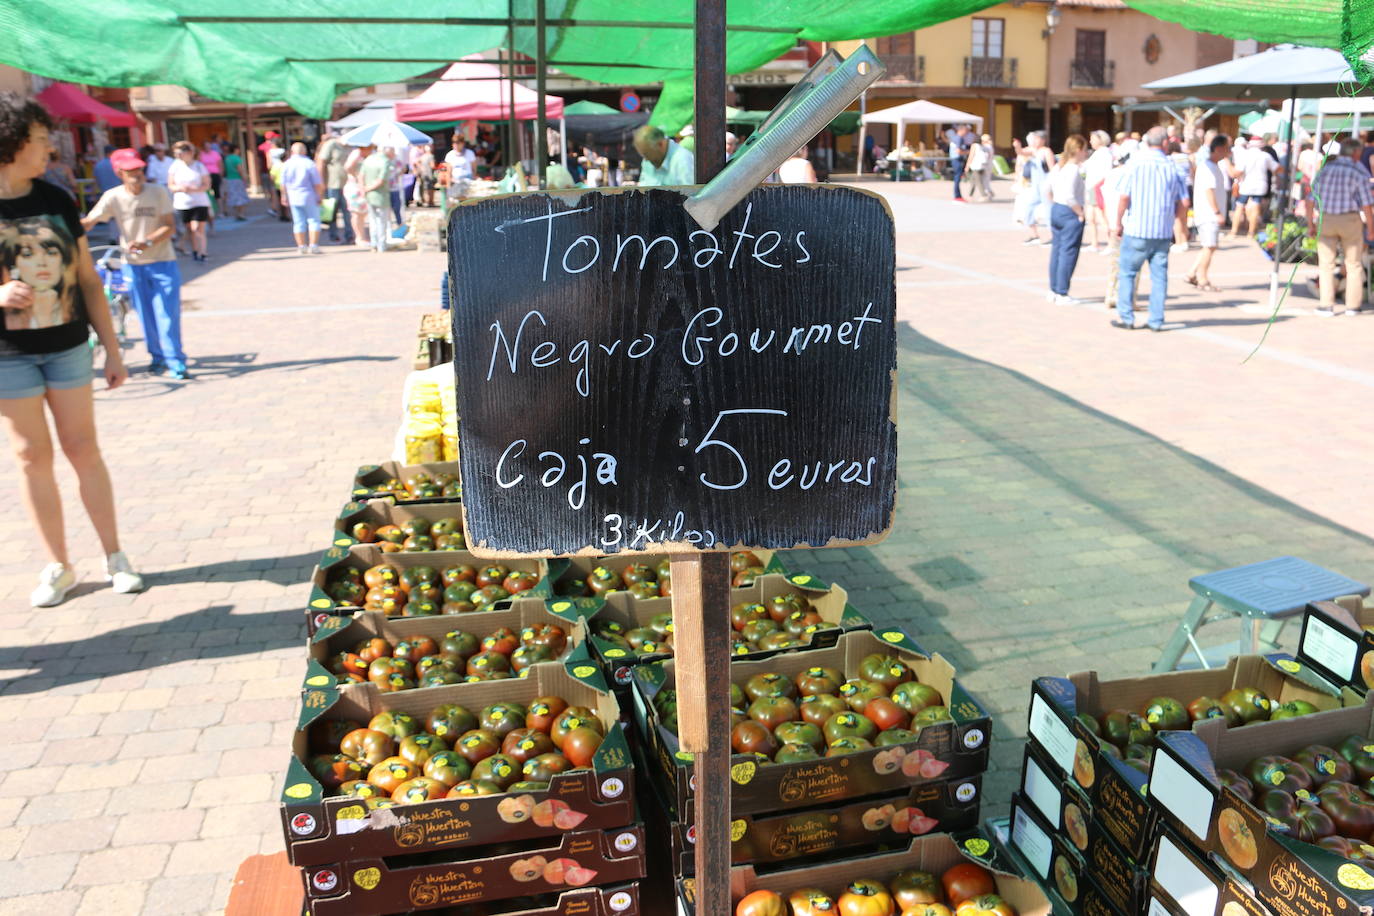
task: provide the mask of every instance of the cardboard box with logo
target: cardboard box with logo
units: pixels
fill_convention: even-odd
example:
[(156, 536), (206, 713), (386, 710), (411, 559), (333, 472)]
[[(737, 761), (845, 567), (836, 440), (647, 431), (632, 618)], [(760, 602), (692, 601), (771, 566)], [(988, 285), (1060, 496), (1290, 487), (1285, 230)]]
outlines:
[(1297, 654), (1298, 660), (1311, 667), (1338, 687), (1349, 687), (1362, 694), (1374, 687), (1374, 602), (1355, 596), (1310, 604), (1305, 610)]

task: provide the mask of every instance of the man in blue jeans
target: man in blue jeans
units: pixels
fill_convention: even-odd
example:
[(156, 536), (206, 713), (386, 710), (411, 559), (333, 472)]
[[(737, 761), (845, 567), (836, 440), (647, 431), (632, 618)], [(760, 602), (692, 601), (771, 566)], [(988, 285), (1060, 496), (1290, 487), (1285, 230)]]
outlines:
[(1110, 323), (1119, 329), (1134, 329), (1133, 297), (1137, 275), (1145, 262), (1149, 261), (1151, 281), (1148, 326), (1152, 331), (1163, 331), (1169, 249), (1173, 239), (1173, 227), (1176, 216), (1186, 217), (1188, 198), (1187, 188), (1178, 172), (1162, 151), (1167, 135), (1164, 127), (1154, 127), (1145, 134), (1140, 150), (1132, 158), (1118, 184), (1119, 202), (1112, 221), (1111, 234), (1120, 238), (1120, 252), (1117, 309), (1118, 317)]
[(957, 128), (953, 136), (949, 138), (949, 153), (953, 179), (954, 200), (958, 202), (964, 202), (961, 190), (961, 183), (967, 159), (967, 154), (973, 142), (968, 125), (961, 124)]
[(133, 149), (120, 149), (111, 154), (111, 162), (122, 184), (105, 192), (82, 223), (85, 228), (112, 219), (117, 223), (125, 256), (124, 274), (144, 332), (145, 343), (151, 358), (150, 372), (159, 375), (166, 372), (176, 379), (189, 378), (180, 327), (180, 273), (172, 243), (175, 227), (171, 196), (165, 187), (146, 180), (145, 163)]

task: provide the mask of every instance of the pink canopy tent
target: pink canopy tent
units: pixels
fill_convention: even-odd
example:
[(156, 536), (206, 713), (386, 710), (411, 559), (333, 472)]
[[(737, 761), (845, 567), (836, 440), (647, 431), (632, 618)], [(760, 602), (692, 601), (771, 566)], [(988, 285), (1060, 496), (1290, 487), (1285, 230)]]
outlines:
[[(406, 122), (420, 122), (476, 120), (511, 120), (511, 82), (501, 77), (501, 71), (494, 65), (469, 61), (461, 61), (451, 65), (441, 78), (413, 99), (396, 102), (395, 119)], [(514, 120), (536, 120), (538, 93), (516, 82), (514, 86)], [(556, 119), (563, 117), (563, 98), (545, 95), (546, 117)]]
[(37, 94), (36, 98), (53, 116), (74, 124), (93, 124), (102, 121), (113, 127), (133, 127), (137, 125), (137, 119), (133, 114), (110, 107), (91, 97), (70, 83), (56, 82)]

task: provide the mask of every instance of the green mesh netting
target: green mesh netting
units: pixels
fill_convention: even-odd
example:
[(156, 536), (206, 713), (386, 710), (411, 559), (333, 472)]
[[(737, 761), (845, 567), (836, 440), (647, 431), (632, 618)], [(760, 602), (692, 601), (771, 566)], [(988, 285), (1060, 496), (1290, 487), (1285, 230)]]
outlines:
[[(22, 0), (0, 0), (0, 61), (51, 78), (96, 85), (129, 86), (174, 83), (215, 99), (250, 103), (284, 100), (308, 117), (329, 117), (335, 97), (346, 89), (412, 78), (463, 56), (504, 46), (507, 32), (503, 25), (448, 25), (444, 17), (534, 19), (535, 0), (412, 1), (390, 6), (363, 5), (354, 0), (135, 0), (64, 0), (57, 4)], [(560, 65), (570, 75), (608, 84), (665, 82), (652, 121), (672, 131), (692, 118), (693, 32), (686, 28), (607, 27), (605, 21), (692, 22), (692, 0), (546, 0), (547, 18), (573, 22), (547, 32), (550, 61), (630, 64), (634, 67)], [(729, 0), (726, 69), (732, 74), (752, 70), (792, 48), (798, 38), (831, 41), (889, 35), (968, 15), (994, 5), (998, 0), (891, 0), (880, 4), (845, 0)], [(1140, 11), (1196, 29), (1233, 37), (1341, 48), (1364, 80), (1371, 70), (1361, 58), (1374, 44), (1374, 0), (1305, 0), (1299, 5), (1293, 0), (1126, 0)], [(513, 46), (531, 56), (537, 50), (533, 27), (516, 27)], [(371, 17), (380, 21), (325, 22), (321, 19)], [(254, 22), (228, 21), (245, 15), (259, 18)]]

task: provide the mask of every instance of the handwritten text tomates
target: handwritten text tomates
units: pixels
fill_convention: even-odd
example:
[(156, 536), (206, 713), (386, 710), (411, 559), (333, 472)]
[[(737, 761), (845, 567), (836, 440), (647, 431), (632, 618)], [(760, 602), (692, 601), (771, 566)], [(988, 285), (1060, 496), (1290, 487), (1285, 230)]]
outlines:
[(872, 540), (889, 526), (895, 490), (895, 423), (891, 408), (895, 371), (894, 245), (890, 218), (880, 198), (852, 189), (769, 187), (755, 191), (709, 234), (683, 212), (681, 192), (664, 189), (513, 196), (465, 204), (454, 211), (449, 234), (465, 509), (471, 544), (480, 551), (545, 554), (788, 546)]

